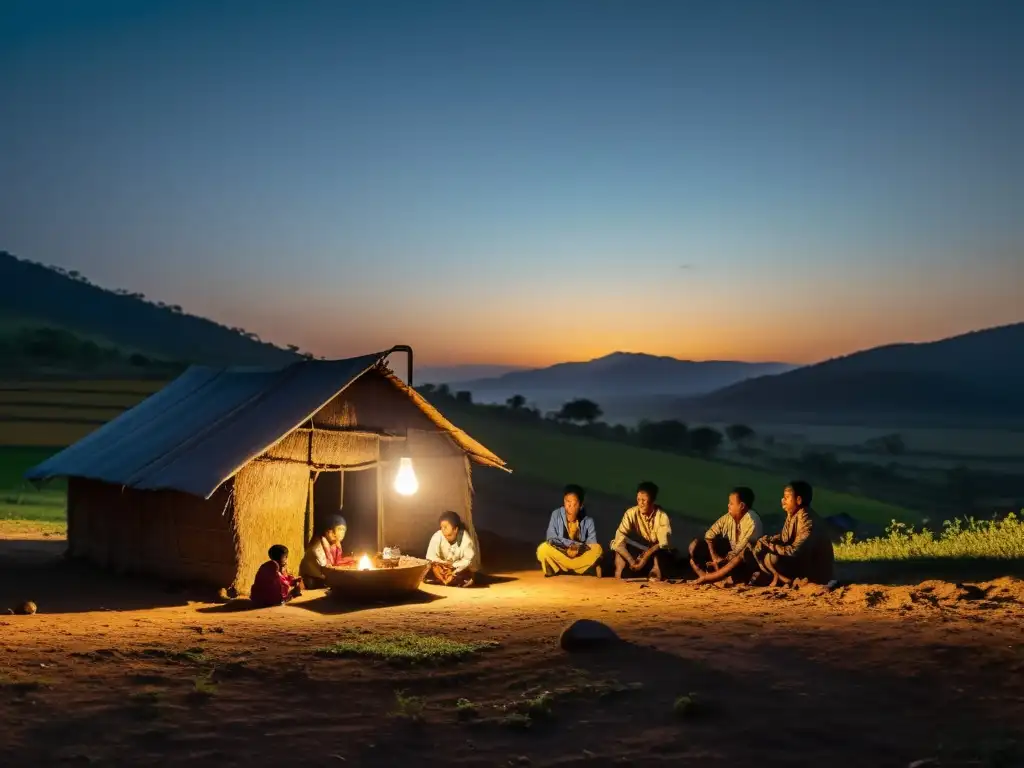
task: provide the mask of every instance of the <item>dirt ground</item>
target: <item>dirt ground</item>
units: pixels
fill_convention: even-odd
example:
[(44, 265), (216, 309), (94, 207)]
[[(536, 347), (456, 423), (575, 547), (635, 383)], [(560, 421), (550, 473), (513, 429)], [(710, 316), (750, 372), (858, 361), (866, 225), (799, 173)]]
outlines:
[[(544, 580), (533, 566), (532, 551), (561, 492), (496, 473), (480, 474), (475, 507), (490, 583), (467, 591), (424, 587), (421, 599), (398, 606), (352, 606), (313, 591), (289, 606), (253, 611), (211, 601), (212, 595), (113, 577), (63, 560), (63, 538), (29, 523), (0, 528), (0, 609), (34, 599), (39, 614), (0, 616), (0, 765), (182, 765), (191, 762), (257, 766), (297, 762), (307, 766), (478, 765), (588, 766), (677, 763), (710, 766), (752, 761), (768, 766), (906, 766), (923, 759), (942, 766), (1024, 766), (1024, 581), (1008, 578), (960, 586), (939, 580), (898, 586), (860, 584), (835, 590), (739, 590), (565, 577)], [(351, 632), (419, 631), (498, 643), (497, 647), (444, 667), (400, 668), (382, 662), (320, 657), (315, 650)], [(614, 628), (625, 642), (602, 651), (570, 655), (558, 648), (559, 631), (575, 618), (599, 619)], [(545, 691), (556, 694), (552, 718), (529, 725), (508, 715), (509, 707)], [(629, 497), (588, 497), (602, 540), (609, 539)], [(425, 701), (421, 719), (402, 717), (396, 691)], [(675, 523), (677, 542), (698, 534), (704, 524), (683, 519)], [(683, 717), (675, 712), (676, 698), (693, 693), (698, 709)], [(479, 714), (471, 722), (458, 718), (457, 700), (472, 700)]]
[[(460, 590), (426, 587), (421, 600), (393, 607), (344, 605), (316, 591), (285, 607), (242, 611), (152, 583), (130, 582), (62, 561), (63, 541), (22, 527), (0, 532), (0, 607), (31, 599), (40, 606), (37, 615), (0, 617), (0, 765), (336, 765), (575, 766), (627, 765), (904, 766), (928, 758), (943, 766), (1024, 766), (1024, 582), (1008, 578), (965, 588), (937, 581), (911, 586), (851, 586), (836, 590), (727, 590), (567, 577), (544, 579), (535, 571), (508, 573), (479, 588)], [(314, 651), (349, 632), (421, 631), (500, 643), (497, 647), (446, 667), (402, 668), (363, 660), (320, 657)], [(615, 629), (626, 643), (601, 651), (569, 655), (558, 646), (559, 632), (571, 619), (599, 619)], [(553, 717), (525, 727), (501, 708), (545, 690), (556, 693)], [(426, 700), (420, 722), (399, 715), (395, 691)], [(698, 707), (687, 717), (674, 713), (676, 697), (693, 693)], [(456, 700), (476, 703), (480, 717), (468, 722), (457, 717)], [(215, 690), (202, 694), (210, 670)]]

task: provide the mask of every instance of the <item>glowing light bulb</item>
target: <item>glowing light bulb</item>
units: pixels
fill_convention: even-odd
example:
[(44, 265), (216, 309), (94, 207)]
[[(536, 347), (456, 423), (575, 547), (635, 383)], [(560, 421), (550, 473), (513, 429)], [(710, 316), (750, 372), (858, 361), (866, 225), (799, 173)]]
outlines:
[(372, 570), (371, 561), (367, 555), (363, 555), (360, 559), (358, 564), (358, 568), (360, 571), (365, 570)]
[(407, 496), (414, 494), (418, 489), (418, 481), (414, 472), (411, 458), (404, 457), (400, 459), (400, 465), (395, 480), (394, 488), (397, 493)]

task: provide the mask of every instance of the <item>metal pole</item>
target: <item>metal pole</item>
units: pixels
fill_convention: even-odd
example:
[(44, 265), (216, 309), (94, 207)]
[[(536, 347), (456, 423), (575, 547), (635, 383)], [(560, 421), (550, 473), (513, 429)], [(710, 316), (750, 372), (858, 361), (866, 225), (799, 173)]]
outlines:
[(413, 372), (414, 368), (413, 351), (412, 347), (408, 345), (396, 345), (387, 351), (386, 357), (395, 352), (405, 352), (407, 355), (407, 385), (411, 388), (413, 388)]
[(309, 474), (307, 500), (307, 508), (304, 523), (304, 546), (308, 545), (313, 536), (315, 524), (315, 500), (314, 496), (315, 490), (315, 480), (316, 476), (311, 468), (312, 462), (313, 425), (311, 420), (308, 439), (307, 460), (307, 470)]
[(383, 472), (381, 450), (381, 442), (378, 437), (377, 444), (377, 463), (376, 468), (377, 490), (377, 552), (382, 554), (384, 546), (384, 503), (383, 480)]

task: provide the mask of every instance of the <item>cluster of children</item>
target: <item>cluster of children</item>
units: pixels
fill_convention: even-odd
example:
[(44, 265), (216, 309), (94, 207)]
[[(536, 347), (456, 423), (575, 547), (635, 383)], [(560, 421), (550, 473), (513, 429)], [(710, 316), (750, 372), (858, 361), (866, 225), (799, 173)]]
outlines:
[[(739, 486), (729, 493), (725, 514), (699, 538), (690, 543), (688, 553), (681, 556), (671, 543), (672, 526), (668, 514), (656, 503), (659, 487), (650, 481), (638, 484), (636, 505), (626, 510), (611, 542), (616, 578), (645, 577), (660, 580), (682, 563), (692, 568), (696, 583), (735, 582), (778, 585), (801, 581), (826, 583), (833, 578), (834, 556), (830, 537), (811, 505), (813, 491), (809, 483), (796, 479), (785, 486), (780, 503), (787, 517), (780, 533), (765, 536), (762, 522), (754, 508), (753, 490)], [(325, 587), (325, 568), (354, 565), (355, 559), (343, 555), (341, 544), (346, 532), (346, 521), (339, 516), (329, 521), (322, 532), (306, 547), (298, 578), (288, 575), (288, 548), (276, 544), (268, 550), (270, 559), (258, 570), (251, 591), (251, 601), (258, 606), (278, 605), (300, 595), (303, 588)], [(575, 484), (565, 487), (562, 506), (551, 513), (545, 541), (537, 548), (537, 558), (546, 577), (564, 573), (602, 575), (603, 548), (598, 542), (595, 522), (585, 513), (583, 488)], [(466, 587), (473, 585), (476, 552), (473, 539), (456, 512), (446, 511), (440, 516), (439, 527), (429, 542), (426, 557), (430, 565), (426, 580), (445, 586)]]
[[(725, 513), (701, 537), (691, 542), (686, 556), (673, 547), (671, 519), (657, 503), (658, 485), (644, 481), (637, 486), (636, 505), (626, 510), (611, 542), (616, 578), (648, 577), (659, 581), (680, 567), (692, 569), (696, 583), (745, 582), (755, 586), (789, 584), (797, 580), (825, 584), (833, 578), (834, 552), (827, 530), (811, 506), (814, 491), (808, 482), (795, 479), (784, 487), (780, 504), (787, 517), (779, 533), (765, 536), (762, 522), (754, 507), (754, 492), (748, 487), (736, 487), (729, 493)], [(601, 575), (602, 548), (598, 542), (595, 526), (584, 509), (584, 491), (578, 485), (565, 487), (562, 506), (552, 512), (545, 541), (537, 548), (537, 557), (545, 576), (567, 573)]]
[[(346, 535), (347, 525), (343, 517), (337, 515), (326, 523), (322, 531), (307, 547), (300, 565), (298, 578), (288, 574), (289, 549), (279, 543), (268, 550), (269, 559), (258, 570), (250, 591), (250, 602), (259, 607), (279, 605), (301, 595), (304, 588), (314, 589), (326, 586), (325, 568), (355, 565), (356, 559), (344, 555), (341, 544)], [(427, 581), (445, 586), (468, 587), (473, 585), (476, 550), (472, 537), (457, 512), (447, 511), (440, 516), (439, 527), (429, 542), (426, 557), (430, 564)]]
[(289, 575), (288, 568), (289, 549), (285, 546), (278, 544), (271, 546), (268, 553), (269, 560), (258, 569), (250, 593), (250, 599), (254, 605), (261, 607), (279, 605), (301, 595), (303, 588), (315, 589), (325, 586), (326, 580), (325, 568), (355, 565), (355, 559), (344, 555), (341, 544), (348, 528), (344, 517), (336, 516), (327, 521), (319, 535), (307, 546), (301, 563), (298, 577)]

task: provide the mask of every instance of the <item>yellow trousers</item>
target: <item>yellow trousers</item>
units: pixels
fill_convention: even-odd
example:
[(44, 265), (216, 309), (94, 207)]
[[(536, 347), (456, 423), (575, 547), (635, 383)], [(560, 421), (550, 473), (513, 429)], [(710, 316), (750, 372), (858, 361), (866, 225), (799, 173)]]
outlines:
[(562, 573), (573, 573), (582, 575), (598, 563), (604, 552), (599, 544), (590, 544), (586, 552), (574, 558), (568, 557), (565, 553), (545, 541), (537, 548), (537, 557), (545, 573), (557, 574)]

